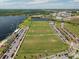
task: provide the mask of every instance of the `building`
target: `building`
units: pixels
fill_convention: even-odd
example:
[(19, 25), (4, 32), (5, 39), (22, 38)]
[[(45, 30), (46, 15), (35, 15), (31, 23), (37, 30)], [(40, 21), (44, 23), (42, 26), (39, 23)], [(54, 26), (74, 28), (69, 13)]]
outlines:
[(60, 21), (63, 17), (64, 20), (70, 20), (71, 15), (72, 14), (65, 11), (62, 12), (58, 12), (56, 18), (56, 19), (60, 19)]

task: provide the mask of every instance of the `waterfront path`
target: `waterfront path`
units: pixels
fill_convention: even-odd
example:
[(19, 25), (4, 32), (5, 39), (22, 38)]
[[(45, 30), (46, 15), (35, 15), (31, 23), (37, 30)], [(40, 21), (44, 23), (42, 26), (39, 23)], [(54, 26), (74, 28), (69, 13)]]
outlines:
[(29, 28), (28, 25), (27, 27), (21, 30), (20, 30), (18, 35), (15, 39), (11, 44), (10, 47), (2, 57), (1, 59), (15, 59), (13, 58), (17, 55), (16, 54), (19, 49), (24, 37), (25, 32), (27, 32)]

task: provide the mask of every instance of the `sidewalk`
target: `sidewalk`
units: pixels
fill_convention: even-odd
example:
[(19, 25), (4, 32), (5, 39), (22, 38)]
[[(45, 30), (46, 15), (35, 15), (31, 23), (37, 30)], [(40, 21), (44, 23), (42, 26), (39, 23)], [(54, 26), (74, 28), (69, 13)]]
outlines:
[(25, 32), (28, 31), (29, 27), (27, 27), (25, 28), (20, 31), (19, 31), (18, 35), (12, 43), (11, 43), (9, 48), (6, 52), (2, 57), (1, 59), (4, 59), (2, 58), (7, 59), (14, 59), (14, 58), (16, 55), (19, 49), (24, 37), (25, 37)]

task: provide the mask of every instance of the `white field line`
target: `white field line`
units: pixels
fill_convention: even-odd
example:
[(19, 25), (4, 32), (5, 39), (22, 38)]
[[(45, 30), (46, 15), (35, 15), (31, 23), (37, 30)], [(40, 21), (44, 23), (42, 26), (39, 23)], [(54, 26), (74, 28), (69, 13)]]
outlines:
[[(53, 25), (49, 22), (50, 27), (56, 30), (58, 33), (57, 35), (63, 40), (65, 40), (65, 36), (64, 38), (63, 35), (59, 32), (61, 31), (57, 30), (58, 29), (54, 26), (56, 25)], [(54, 55), (57, 55), (55, 54), (53, 55), (47, 56), (43, 58), (39, 58), (42, 59), (46, 59), (49, 58), (47, 59), (52, 59), (57, 56)], [(58, 53), (57, 54), (58, 55), (64, 54), (68, 52), (67, 51)], [(60, 37), (61, 35), (62, 37), (63, 38)], [(57, 58), (56, 57), (56, 59), (57, 59)]]
[(46, 36), (55, 35), (59, 35), (57, 34), (37, 34), (39, 35), (35, 34), (33, 35), (26, 35), (29, 36)]

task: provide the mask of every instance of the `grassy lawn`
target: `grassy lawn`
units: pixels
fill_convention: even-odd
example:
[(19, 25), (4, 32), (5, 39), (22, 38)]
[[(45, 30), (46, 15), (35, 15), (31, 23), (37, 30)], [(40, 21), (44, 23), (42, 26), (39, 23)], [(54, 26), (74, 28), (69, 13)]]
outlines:
[(61, 27), (61, 22), (55, 22), (57, 27)]
[(4, 47), (1, 47), (0, 50), (0, 55), (4, 49)]
[[(79, 37), (79, 20), (78, 19), (76, 20), (67, 21), (71, 23), (68, 23), (66, 21), (64, 27), (68, 29), (68, 30), (74, 34)], [(59, 27), (61, 26), (61, 22), (56, 22), (56, 26)]]
[(65, 27), (71, 31), (71, 32), (75, 34), (79, 37), (79, 25), (69, 24), (70, 23), (65, 23)]
[(56, 35), (55, 31), (51, 29), (47, 21), (33, 21), (29, 30), (27, 34), (26, 32), (26, 36), (22, 44), (20, 49), (17, 54), (16, 59), (24, 59), (24, 56), (26, 56), (26, 59), (39, 59), (40, 57), (44, 57), (44, 56), (53, 54), (66, 50), (68, 47), (68, 45), (67, 45), (61, 41), (61, 39)]

